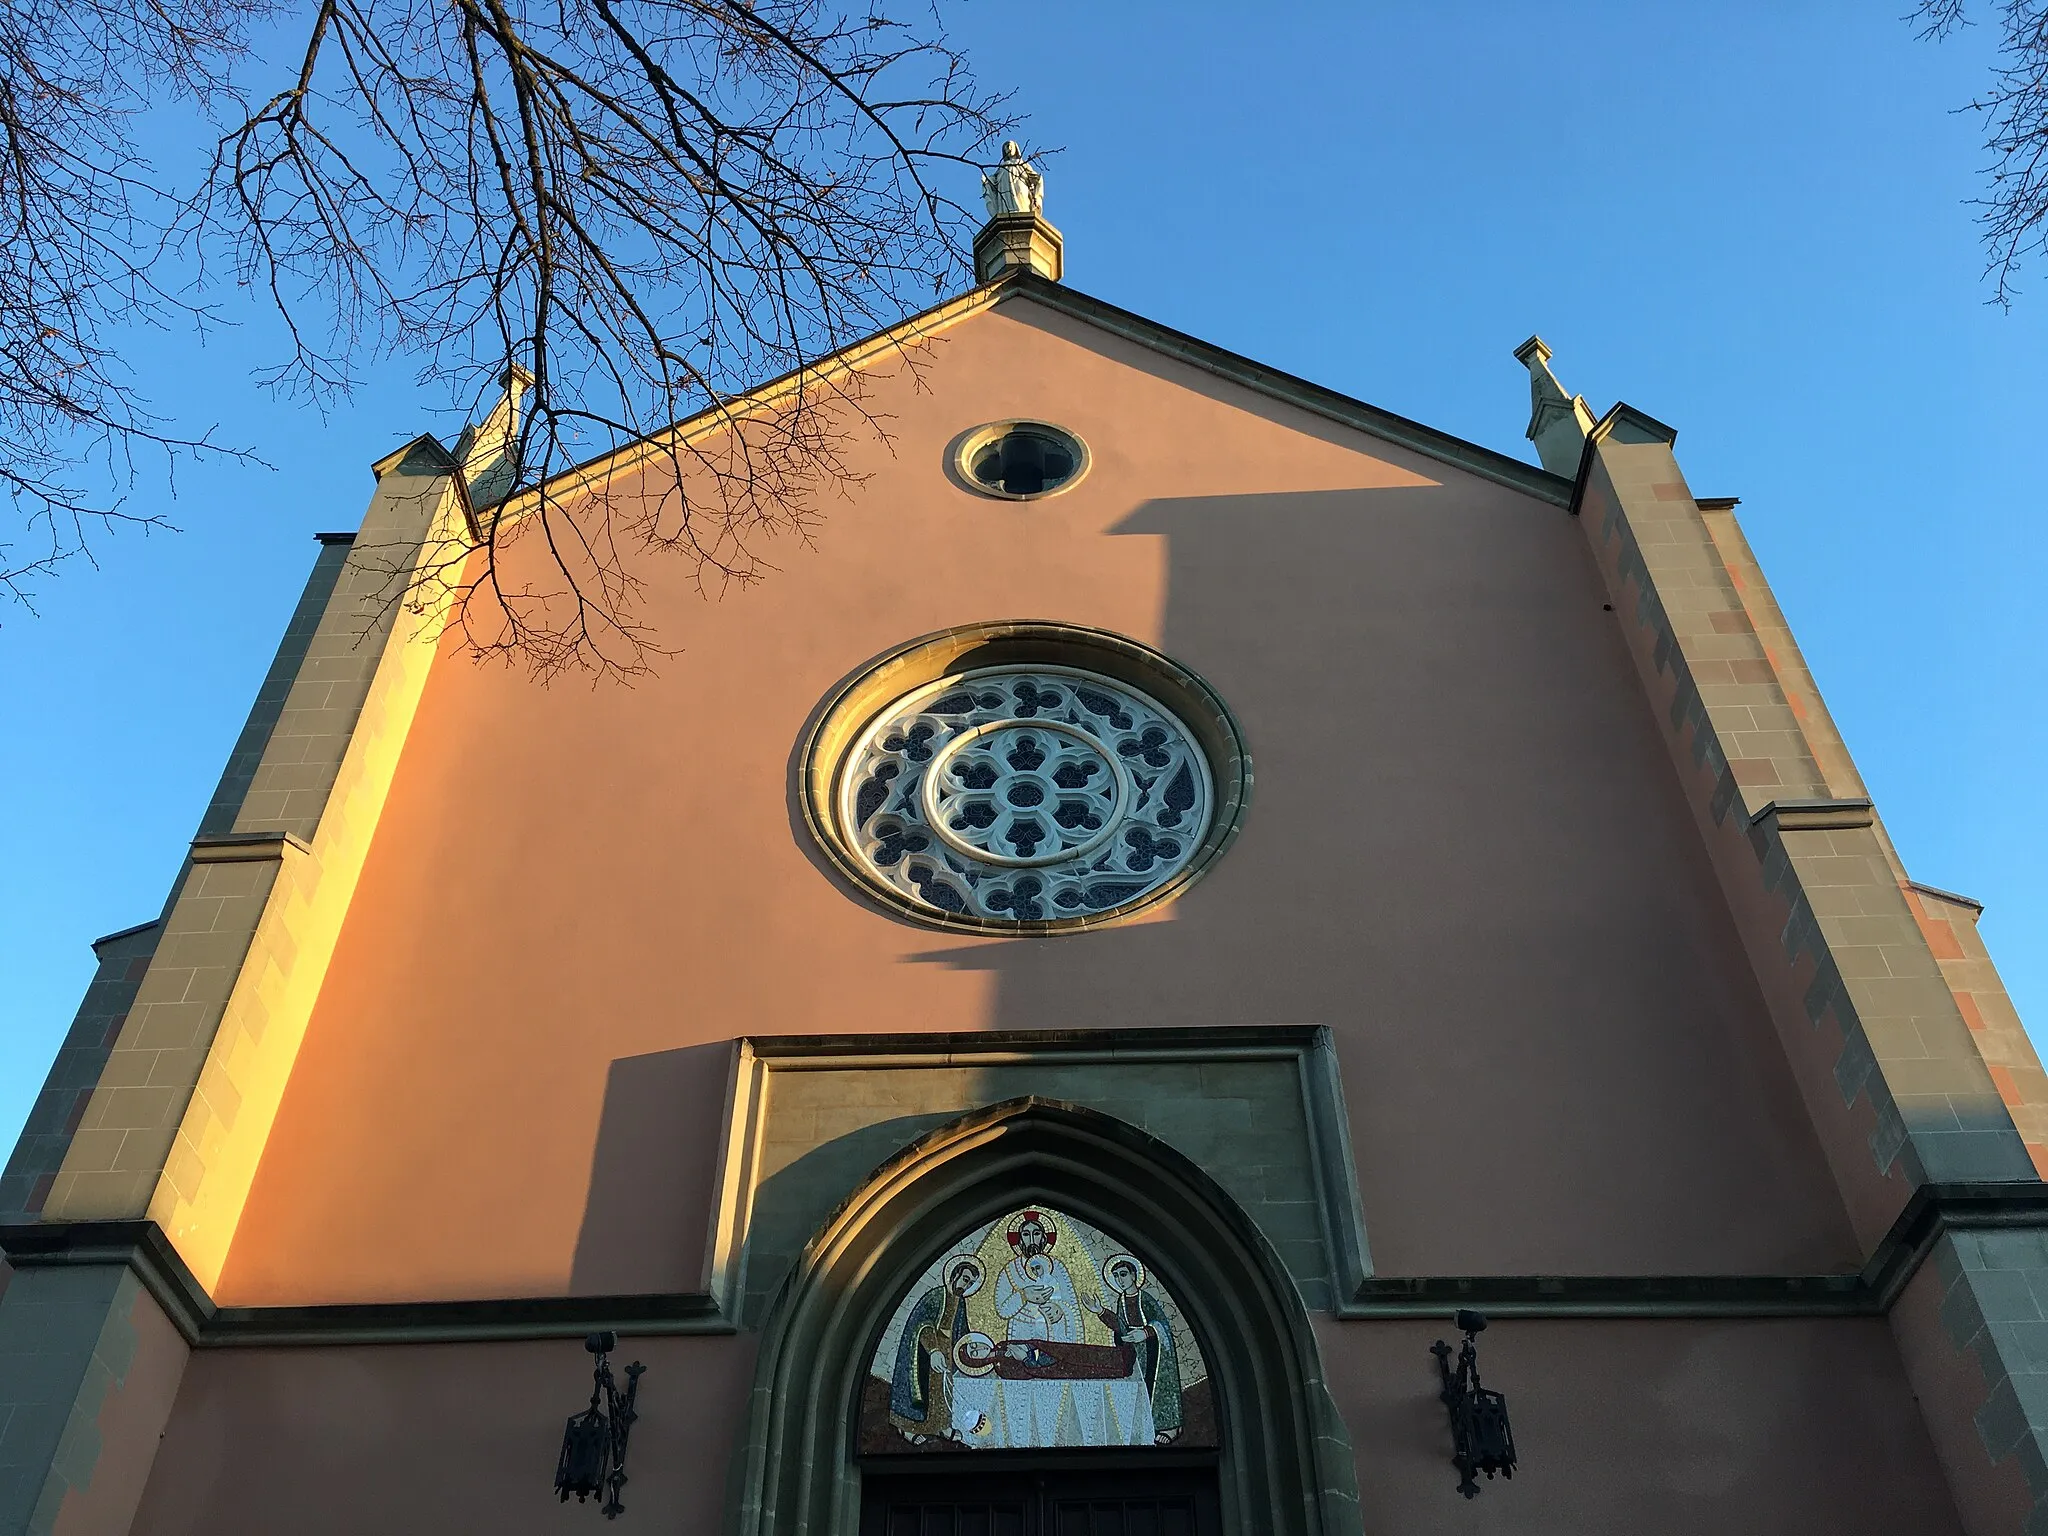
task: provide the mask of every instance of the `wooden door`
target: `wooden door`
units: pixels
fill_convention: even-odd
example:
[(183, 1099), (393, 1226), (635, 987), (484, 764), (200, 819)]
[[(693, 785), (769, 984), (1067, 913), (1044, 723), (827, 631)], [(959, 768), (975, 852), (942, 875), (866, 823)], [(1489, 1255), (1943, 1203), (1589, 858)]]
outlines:
[(1220, 1521), (1213, 1465), (1162, 1469), (1091, 1467), (1020, 1468), (1013, 1465), (980, 1473), (870, 1473), (864, 1478), (861, 1536), (1220, 1536)]

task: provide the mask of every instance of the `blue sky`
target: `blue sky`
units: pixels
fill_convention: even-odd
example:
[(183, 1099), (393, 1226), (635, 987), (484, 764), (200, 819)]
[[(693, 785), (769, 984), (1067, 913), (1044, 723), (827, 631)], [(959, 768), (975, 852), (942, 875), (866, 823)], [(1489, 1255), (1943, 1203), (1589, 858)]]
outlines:
[[(1632, 4), (1089, 5), (1042, 0), (1028, 8), (973, 3), (956, 23), (987, 81), (1015, 84), (1037, 142), (1048, 145), (1048, 215), (1064, 230), (1071, 285), (1276, 366), (1525, 458), (1526, 380), (1510, 351), (1534, 330), (1554, 345), (1559, 376), (1601, 411), (1620, 397), (1679, 428), (1678, 455), (1697, 494), (1741, 496), (1741, 518), (1913, 875), (1986, 902), (1983, 930), (2024, 1015), (2048, 1025), (2048, 809), (2038, 791), (2048, 754), (2040, 703), (2045, 639), (2042, 424), (2048, 419), (2048, 272), (2007, 313), (1990, 306), (1968, 200), (1980, 193), (1979, 128), (1951, 110), (1983, 85), (1990, 41), (1983, 28), (1939, 48), (1916, 42), (1894, 6), (1787, 3), (1693, 7)], [(420, 429), (453, 430), (396, 367), (327, 416), (267, 398), (249, 377), (275, 339), (259, 322), (209, 339), (147, 334), (131, 355), (141, 385), (185, 425), (258, 446), (275, 470), (227, 465), (184, 470), (174, 495), (145, 479), (134, 501), (166, 512), (183, 533), (100, 541), (98, 571), (78, 567), (44, 591), (43, 616), (0, 615), (0, 1129), (19, 1125), (91, 973), (90, 939), (155, 915), (314, 556), (314, 532), (355, 527), (370, 489), (369, 462)]]

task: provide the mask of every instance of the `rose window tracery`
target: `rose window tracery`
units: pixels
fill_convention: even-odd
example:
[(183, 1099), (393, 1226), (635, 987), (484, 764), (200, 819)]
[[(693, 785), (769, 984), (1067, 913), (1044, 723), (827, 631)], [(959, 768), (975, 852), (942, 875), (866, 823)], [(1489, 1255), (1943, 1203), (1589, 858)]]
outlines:
[(926, 684), (885, 708), (856, 739), (841, 769), (840, 816), (861, 858), (874, 875), (916, 903), (939, 912), (1013, 921), (1041, 921), (1097, 915), (1132, 902), (1168, 881), (1192, 860), (1212, 817), (1214, 796), (1207, 760), (1183, 724), (1155, 700), (1127, 684), (1074, 668), (980, 670)]

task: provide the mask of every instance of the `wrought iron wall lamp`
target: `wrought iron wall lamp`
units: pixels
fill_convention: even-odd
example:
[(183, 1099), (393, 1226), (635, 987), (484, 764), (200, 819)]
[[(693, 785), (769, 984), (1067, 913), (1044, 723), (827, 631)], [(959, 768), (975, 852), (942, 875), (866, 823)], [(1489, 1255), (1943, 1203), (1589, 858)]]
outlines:
[(1456, 1326), (1465, 1336), (1454, 1369), (1451, 1363), (1452, 1347), (1439, 1338), (1431, 1347), (1442, 1381), (1440, 1398), (1449, 1412), (1453, 1441), (1453, 1461), (1461, 1474), (1458, 1490), (1468, 1501), (1480, 1492), (1473, 1473), (1482, 1471), (1490, 1481), (1496, 1474), (1512, 1479), (1517, 1463), (1504, 1394), (1482, 1387), (1476, 1359), (1475, 1335), (1487, 1327), (1487, 1319), (1476, 1311), (1460, 1309), (1456, 1315)]
[(584, 1348), (596, 1357), (592, 1395), (588, 1409), (568, 1419), (554, 1485), (564, 1504), (573, 1492), (580, 1504), (594, 1495), (604, 1495), (602, 1511), (607, 1518), (615, 1518), (624, 1511), (618, 1495), (627, 1477), (624, 1466), (630, 1430), (637, 1417), (634, 1405), (640, 1376), (647, 1369), (637, 1361), (625, 1367), (628, 1387), (620, 1394), (608, 1362), (608, 1353), (617, 1346), (617, 1335), (609, 1331), (587, 1335)]

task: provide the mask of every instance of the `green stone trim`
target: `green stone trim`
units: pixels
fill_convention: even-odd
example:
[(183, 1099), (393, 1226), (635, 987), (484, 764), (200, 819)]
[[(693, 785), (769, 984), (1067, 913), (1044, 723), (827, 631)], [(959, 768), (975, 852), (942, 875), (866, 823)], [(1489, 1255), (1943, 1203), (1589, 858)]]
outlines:
[(1078, 1103), (1153, 1135), (1210, 1168), (1280, 1251), (1310, 1307), (1332, 1311), (1370, 1275), (1370, 1257), (1334, 1044), (1326, 1027), (1303, 1025), (1067, 1031), (946, 1032), (933, 1034), (748, 1037), (736, 1040), (704, 1286), (725, 1315), (751, 1326), (826, 1213), (921, 1133), (996, 1102), (1031, 1096)]
[[(1992, 1182), (1921, 1186), (1869, 1263), (1858, 1274), (1800, 1275), (1371, 1277), (1335, 1315), (1346, 1322), (1447, 1317), (1460, 1307), (1475, 1307), (1501, 1317), (1672, 1319), (1884, 1316), (1944, 1235), (1958, 1232), (2031, 1231), (2048, 1234), (2048, 1186)], [(152, 1221), (0, 1224), (0, 1251), (17, 1270), (56, 1266), (120, 1266), (132, 1271), (193, 1348), (394, 1344), (577, 1337), (603, 1327), (631, 1336), (737, 1332), (708, 1292), (278, 1307), (216, 1307)]]
[(1870, 826), (1876, 821), (1872, 801), (1866, 797), (1846, 797), (1834, 799), (1809, 798), (1772, 800), (1767, 802), (1749, 818), (1751, 827), (1761, 827), (1774, 823), (1779, 831), (1822, 831), (1853, 830)]
[(1140, 1240), (1203, 1343), (1227, 1437), (1218, 1470), (1225, 1529), (1293, 1536), (1358, 1536), (1362, 1532), (1352, 1443), (1327, 1388), (1316, 1331), (1279, 1255), (1240, 1206), (1203, 1167), (1129, 1124), (1075, 1105), (1028, 1097), (978, 1109), (929, 1132), (879, 1168), (820, 1227), (781, 1287), (763, 1333), (728, 1528), (743, 1536), (842, 1530), (859, 1488), (851, 1426), (874, 1340), (907, 1286), (942, 1242), (1028, 1198)]
[(1557, 1276), (1387, 1277), (1370, 1280), (1336, 1315), (1348, 1321), (1446, 1317), (1459, 1308), (1475, 1308), (1493, 1317), (1548, 1318), (1753, 1318), (1863, 1316), (1877, 1311), (1860, 1276)]
[(1834, 1275), (1587, 1276), (1385, 1277), (1370, 1279), (1338, 1316), (1351, 1320), (1443, 1316), (1463, 1306), (1504, 1317), (1691, 1318), (1878, 1316), (1886, 1314), (1945, 1233), (2024, 1229), (2048, 1234), (2048, 1184), (1977, 1182), (1921, 1185), (1860, 1272)]
[(577, 1338), (601, 1328), (639, 1336), (734, 1332), (702, 1293), (477, 1299), (471, 1300), (273, 1307), (220, 1307), (213, 1303), (153, 1220), (126, 1220), (0, 1225), (0, 1250), (17, 1270), (47, 1267), (126, 1267), (151, 1294), (189, 1345), (196, 1348), (313, 1346)]

